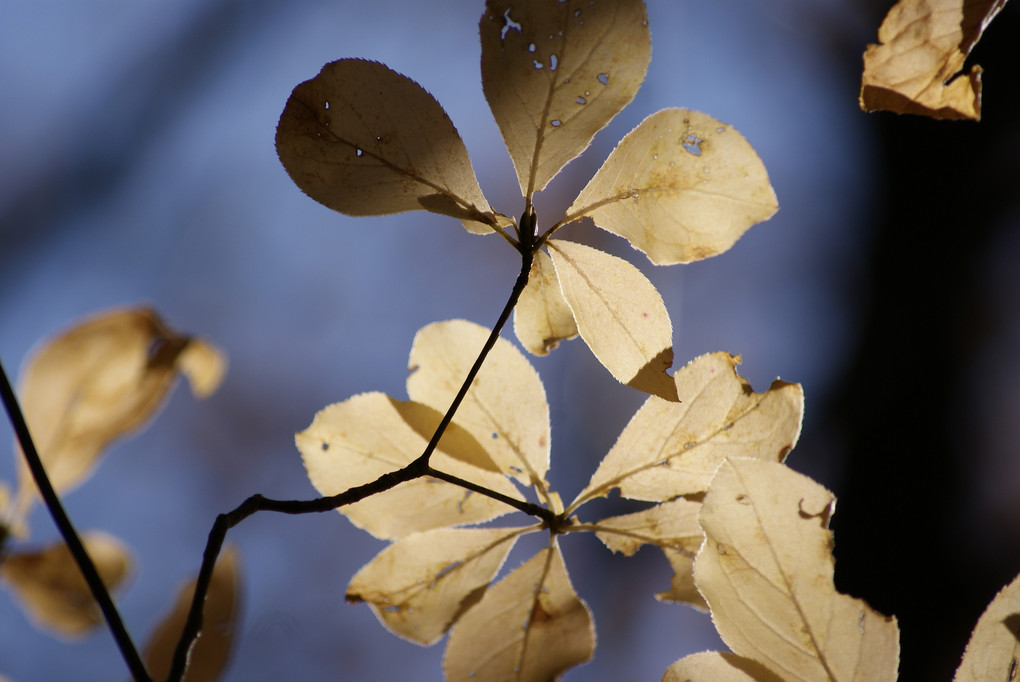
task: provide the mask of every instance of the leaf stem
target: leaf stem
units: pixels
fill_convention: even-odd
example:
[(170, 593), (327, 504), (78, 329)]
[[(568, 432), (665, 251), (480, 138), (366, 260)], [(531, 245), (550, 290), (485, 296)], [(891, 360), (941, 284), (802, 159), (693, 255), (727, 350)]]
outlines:
[(5, 408), (28, 466), (42, 498), (104, 616), (131, 674), (139, 681), (151, 682), (151, 678), (121, 618), (110, 593), (107, 589), (78, 534), (66, 513), (48, 477), (7, 374), (0, 361), (0, 390)]

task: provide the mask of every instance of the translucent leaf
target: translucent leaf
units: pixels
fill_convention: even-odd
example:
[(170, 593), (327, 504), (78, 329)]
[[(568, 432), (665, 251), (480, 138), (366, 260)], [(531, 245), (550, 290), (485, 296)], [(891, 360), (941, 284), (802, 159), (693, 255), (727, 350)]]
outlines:
[(689, 552), (671, 549), (664, 549), (663, 551), (673, 570), (673, 574), (669, 590), (656, 594), (657, 599), (664, 602), (684, 603), (703, 611), (708, 611), (708, 605), (695, 585), (693, 574), (694, 559)]
[(590, 660), (594, 652), (595, 636), (590, 611), (571, 586), (558, 546), (553, 545), (552, 549), (545, 549), (486, 591), (481, 600), (453, 626), (444, 659), (444, 671), (448, 680), (513, 680), (517, 682), (546, 682), (554, 679), (570, 668)]
[(1020, 576), (999, 592), (979, 619), (968, 643), (961, 663), (954, 678), (954, 682), (982, 682), (986, 680), (1015, 680), (1020, 669)]
[[(317, 414), (308, 429), (296, 435), (296, 442), (311, 482), (322, 495), (330, 496), (375, 480), (383, 474), (402, 468), (422, 454), (432, 433), (424, 436), (403, 418), (407, 406), (379, 393), (365, 393), (326, 407)], [(430, 477), (423, 477), (406, 482), (391, 489), (338, 509), (356, 525), (380, 538), (393, 539), (429, 529), (489, 520), (513, 510), (506, 504)], [(430, 461), (436, 469), (464, 478), (520, 500), (520, 494), (508, 479), (500, 473), (482, 468), (445, 454), (442, 450), (443, 440)]]
[(803, 392), (800, 386), (776, 380), (765, 393), (754, 393), (747, 381), (735, 371), (740, 359), (723, 352), (701, 355), (676, 372), (675, 379), (680, 403), (672, 403), (651, 396), (630, 421), (570, 509), (590, 498), (604, 496), (613, 488), (619, 488), (624, 497), (659, 502), (706, 490), (715, 470), (726, 457), (738, 456), (783, 461), (798, 440), (803, 412)]
[(417, 83), (379, 63), (357, 59), (345, 59), (326, 64), (317, 76), (295, 87), (277, 125), (276, 150), (290, 177), (308, 196), (332, 209), (353, 216), (381, 215), (416, 210), (425, 210), (461, 219), (468, 231), (479, 234), (489, 233), (498, 222), (481, 191), (462, 140), (441, 105)]
[(878, 32), (879, 45), (869, 45), (864, 55), (864, 67), (859, 105), (866, 111), (882, 110), (923, 115), (938, 119), (980, 120), (982, 68), (974, 64), (968, 73), (964, 71), (964, 62), (988, 25), (1005, 4), (1005, 0), (901, 0), (889, 11)]
[(677, 400), (673, 379), (666, 372), (673, 363), (672, 328), (667, 309), (653, 284), (636, 268), (624, 260), (590, 247), (568, 241), (548, 240), (552, 257), (564, 296), (572, 312), (581, 336), (599, 361), (618, 380), (632, 387), (668, 400)]
[[(235, 550), (229, 548), (220, 555), (214, 568), (211, 581), (204, 605), (202, 633), (191, 649), (187, 671), (184, 677), (184, 682), (213, 682), (221, 678), (229, 660), (235, 634), (239, 629), (240, 593), (240, 561)], [(168, 678), (175, 649), (185, 624), (194, 594), (195, 581), (191, 581), (179, 593), (173, 609), (161, 622), (148, 642), (145, 652), (146, 666), (154, 680), (163, 680)]]
[(814, 481), (776, 462), (739, 458), (726, 460), (719, 469), (704, 500), (700, 520), (707, 537), (695, 561), (694, 580), (710, 606), (714, 622), (722, 638), (734, 653), (760, 662), (785, 679), (808, 680), (856, 680), (872, 682), (896, 679), (898, 660), (898, 629), (894, 618), (883, 617), (862, 601), (837, 592), (833, 585), (832, 534), (827, 525), (834, 506), (834, 496)]
[[(58, 494), (71, 490), (90, 475), (104, 449), (115, 439), (145, 425), (161, 407), (179, 372), (186, 373), (197, 396), (206, 397), (217, 387), (223, 375), (225, 362), (221, 353), (208, 344), (174, 333), (152, 309), (116, 309), (84, 321), (44, 345), (27, 363), (21, 375), (19, 395), (29, 428), (51, 481)], [(36, 491), (25, 461), (19, 457), (19, 506), (27, 507)]]
[(567, 221), (589, 215), (597, 226), (627, 239), (634, 247), (646, 253), (652, 262), (659, 265), (692, 262), (727, 251), (749, 227), (772, 216), (779, 207), (762, 161), (748, 142), (735, 129), (699, 112), (682, 109), (665, 109), (647, 118), (621, 141), (600, 169), (567, 211)]
[(478, 600), (501, 566), (520, 533), (518, 529), (439, 529), (411, 535), (387, 547), (355, 575), (347, 589), (347, 602), (367, 602), (381, 623), (395, 634), (420, 644), (429, 645), (438, 640), (461, 614)]
[(522, 345), (530, 352), (536, 355), (544, 356), (559, 345), (560, 341), (573, 338), (578, 335), (578, 330), (571, 311), (563, 296), (557, 275), (551, 260), (545, 251), (536, 252), (528, 283), (521, 295), (514, 312), (514, 330)]
[[(501, 337), (492, 349), (455, 416), (455, 422), (472, 434), (484, 447), (502, 472), (529, 486), (542, 481), (549, 467), (550, 439), (549, 411), (544, 389), (537, 373), (522, 353)], [(414, 400), (445, 412), (460, 388), (489, 334), (488, 329), (464, 320), (451, 320), (431, 324), (419, 330), (413, 342), (409, 363), (411, 372), (407, 382), (408, 395)]]
[[(0, 576), (11, 588), (29, 618), (37, 626), (68, 638), (81, 637), (103, 622), (102, 614), (72, 555), (62, 541), (37, 552), (12, 553), (5, 556), (0, 566)], [(124, 546), (114, 537), (103, 532), (94, 531), (82, 534), (82, 540), (104, 584), (110, 591), (122, 584), (131, 569), (131, 561)]]
[(677, 661), (670, 666), (663, 677), (661, 682), (781, 682), (783, 681), (762, 665), (750, 659), (740, 657), (728, 652), (702, 652), (689, 655)]
[(558, 171), (587, 147), (594, 135), (633, 99), (647, 71), (651, 49), (644, 3), (640, 0), (565, 0), (557, 3), (546, 0), (489, 0), (480, 22), (483, 90), (513, 160), (523, 195), (530, 198), (535, 191), (542, 190)]

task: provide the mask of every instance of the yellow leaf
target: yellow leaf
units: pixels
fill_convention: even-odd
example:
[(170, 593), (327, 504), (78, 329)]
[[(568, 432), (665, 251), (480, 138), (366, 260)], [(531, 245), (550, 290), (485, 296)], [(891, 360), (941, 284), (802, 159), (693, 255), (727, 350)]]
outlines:
[(694, 580), (710, 606), (714, 622), (721, 637), (734, 653), (758, 661), (786, 680), (854, 680), (876, 682), (896, 679), (898, 660), (898, 630), (895, 619), (881, 616), (860, 600), (838, 593), (833, 586), (832, 534), (827, 525), (835, 503), (832, 494), (808, 478), (776, 462), (740, 458), (727, 460), (721, 465), (704, 500), (700, 520), (707, 537), (695, 560)]
[(486, 234), (500, 224), (481, 192), (462, 139), (438, 102), (416, 82), (376, 62), (357, 59), (345, 59), (326, 64), (316, 77), (297, 86), (288, 101), (277, 128), (276, 143), (278, 155), (291, 178), (310, 197), (332, 209), (353, 216), (382, 215), (421, 209), (458, 218), (471, 233)]
[[(492, 349), (455, 416), (455, 422), (473, 435), (503, 472), (528, 486), (543, 482), (549, 467), (550, 437), (549, 412), (543, 385), (537, 373), (522, 353), (501, 337)], [(413, 342), (409, 363), (410, 373), (407, 382), (408, 395), (414, 400), (445, 413), (462, 384), (489, 334), (488, 329), (464, 320), (451, 320), (431, 324), (419, 330)]]
[(755, 661), (726, 652), (703, 652), (689, 655), (677, 661), (670, 666), (663, 677), (661, 682), (781, 682), (783, 681), (766, 668)]
[[(20, 380), (20, 399), (30, 431), (53, 486), (61, 494), (74, 488), (90, 475), (104, 449), (117, 438), (145, 425), (162, 405), (179, 371), (187, 374), (197, 395), (202, 398), (216, 388), (224, 370), (223, 355), (210, 345), (173, 332), (152, 309), (116, 309), (85, 320), (43, 346), (26, 364)], [(37, 492), (26, 464), (19, 458), (19, 506), (26, 509)]]
[[(39, 627), (69, 638), (81, 637), (103, 622), (102, 614), (72, 555), (62, 541), (37, 552), (12, 553), (5, 556), (0, 566), (0, 578), (7, 582), (30, 619)], [(82, 540), (104, 584), (112, 591), (122, 583), (130, 571), (131, 561), (124, 546), (114, 537), (102, 532), (92, 531), (82, 535)]]
[(481, 600), (453, 626), (444, 659), (444, 671), (448, 680), (476, 679), (481, 680), (527, 682), (546, 682), (554, 679), (570, 668), (590, 660), (594, 652), (595, 638), (591, 615), (586, 605), (576, 594), (570, 581), (557, 544), (545, 549), (486, 591)]
[(639, 390), (670, 400), (677, 400), (673, 379), (666, 372), (673, 363), (672, 328), (667, 309), (653, 284), (635, 267), (624, 260), (590, 247), (568, 241), (548, 240), (552, 258), (564, 297), (569, 305), (581, 336), (599, 361), (617, 380)]
[[(235, 550), (229, 548), (220, 555), (214, 568), (203, 611), (204, 618), (202, 631), (190, 653), (188, 667), (184, 678), (184, 682), (213, 682), (221, 677), (229, 661), (235, 633), (238, 629), (238, 614), (240, 610), (239, 578), (240, 561)], [(174, 652), (188, 615), (195, 589), (195, 581), (191, 581), (179, 593), (173, 609), (162, 621), (148, 642), (145, 653), (146, 667), (154, 679), (161, 680), (168, 678)]]
[(864, 67), (859, 105), (866, 111), (882, 110), (923, 115), (938, 119), (980, 120), (982, 67), (974, 65), (968, 73), (963, 70), (965, 60), (985, 29), (1005, 4), (1005, 0), (901, 0), (889, 11), (878, 31), (879, 45), (869, 45), (864, 55)]
[(413, 534), (387, 547), (353, 577), (347, 589), (347, 602), (367, 602), (383, 625), (396, 634), (419, 644), (428, 645), (438, 640), (462, 613), (476, 603), (501, 566), (520, 533), (520, 529), (453, 529), (445, 528)]
[(683, 109), (665, 109), (647, 118), (621, 141), (600, 169), (567, 211), (567, 222), (585, 216), (591, 216), (597, 226), (625, 238), (657, 265), (692, 262), (727, 251), (749, 227), (772, 216), (779, 207), (762, 161), (747, 141), (735, 129), (699, 112)]
[(623, 496), (638, 500), (661, 501), (705, 491), (715, 471), (726, 457), (737, 456), (782, 461), (798, 440), (803, 412), (803, 393), (800, 386), (776, 380), (766, 393), (754, 393), (748, 382), (735, 372), (739, 359), (723, 351), (698, 357), (676, 372), (675, 381), (680, 403), (673, 403), (651, 396), (634, 416), (593, 475), (591, 481), (569, 508), (573, 510), (586, 500), (606, 495), (612, 488), (619, 488)]
[(594, 135), (633, 99), (646, 73), (650, 59), (650, 38), (644, 4), (641, 0), (586, 1), (489, 0), (480, 22), (483, 90), (514, 163), (522, 193), (530, 200), (534, 192), (542, 190), (557, 172), (587, 147)]
[[(330, 496), (375, 480), (383, 474), (402, 468), (422, 454), (429, 441), (404, 420), (399, 404), (381, 393), (365, 393), (326, 407), (318, 413), (309, 428), (296, 435), (296, 441), (311, 482), (322, 495)], [(380, 538), (395, 539), (412, 533), (440, 527), (486, 521), (513, 510), (507, 504), (427, 476), (403, 483), (391, 489), (338, 509), (356, 525)], [(503, 474), (483, 469), (437, 450), (429, 462), (437, 469), (474, 482), (520, 500), (520, 493)]]
[(514, 312), (514, 330), (522, 345), (533, 354), (543, 356), (558, 346), (560, 341), (573, 338), (578, 335), (578, 330), (571, 311), (563, 296), (552, 261), (544, 251), (538, 250), (535, 255), (528, 283), (521, 295)]
[(999, 592), (979, 619), (968, 643), (961, 663), (954, 678), (954, 682), (982, 682), (988, 680), (1015, 680), (1020, 669), (1020, 576)]
[(688, 552), (671, 549), (662, 549), (674, 573), (671, 579), (670, 589), (655, 595), (658, 600), (665, 602), (685, 603), (702, 611), (708, 611), (708, 605), (694, 583), (693, 568), (694, 558)]

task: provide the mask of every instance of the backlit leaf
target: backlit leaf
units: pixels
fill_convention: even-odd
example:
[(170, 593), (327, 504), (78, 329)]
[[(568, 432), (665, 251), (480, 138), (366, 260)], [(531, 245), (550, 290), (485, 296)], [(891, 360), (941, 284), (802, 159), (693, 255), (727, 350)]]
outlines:
[(884, 110), (899, 113), (919, 114), (938, 119), (980, 119), (982, 68), (974, 64), (968, 73), (964, 71), (964, 62), (988, 25), (1005, 4), (1005, 0), (900, 0), (888, 13), (878, 31), (879, 45), (869, 45), (864, 55), (864, 67), (859, 105), (866, 111)]
[(550, 254), (554, 263), (563, 294), (572, 312), (581, 336), (600, 362), (617, 380), (639, 390), (670, 400), (677, 400), (673, 379), (666, 372), (673, 363), (672, 328), (667, 309), (653, 284), (635, 267), (624, 260), (590, 247), (567, 241), (549, 240)]
[(480, 190), (463, 141), (439, 103), (417, 83), (379, 63), (358, 59), (345, 59), (326, 64), (316, 77), (296, 86), (281, 116), (276, 135), (277, 152), (288, 173), (302, 191), (329, 208), (354, 216), (381, 215), (422, 209), (458, 218), (471, 233), (488, 234), (499, 223)]
[(650, 59), (650, 39), (644, 4), (641, 0), (565, 0), (557, 3), (546, 0), (489, 0), (480, 22), (483, 90), (514, 163), (522, 192), (529, 200), (534, 192), (543, 189), (554, 175), (587, 147), (594, 135), (633, 99), (646, 73)]
[(625, 238), (657, 265), (692, 262), (727, 251), (749, 227), (772, 216), (779, 207), (762, 161), (747, 141), (733, 128), (699, 112), (683, 109), (665, 109), (647, 118), (621, 141), (600, 169), (567, 211), (567, 221), (590, 215), (597, 226)]
[(833, 495), (812, 480), (776, 462), (740, 458), (727, 460), (720, 466), (703, 503), (700, 520), (707, 537), (695, 561), (694, 576), (698, 587), (708, 602), (719, 634), (734, 653), (758, 661), (786, 680), (854, 680), (876, 682), (896, 679), (898, 660), (898, 630), (895, 619), (881, 616), (860, 600), (838, 593), (833, 586), (832, 534), (827, 525), (835, 503)]
[(782, 462), (798, 440), (803, 412), (803, 393), (800, 386), (776, 380), (765, 393), (754, 393), (746, 379), (735, 373), (739, 359), (723, 351), (698, 357), (676, 372), (675, 381), (680, 402), (676, 404), (651, 396), (630, 421), (571, 508), (590, 498), (604, 496), (613, 488), (619, 488), (624, 497), (652, 501), (664, 501), (706, 490), (719, 464), (727, 457), (752, 457)]
[[(220, 555), (214, 568), (203, 611), (203, 628), (190, 653), (188, 667), (184, 678), (184, 682), (214, 682), (221, 677), (229, 661), (235, 634), (239, 629), (240, 593), (240, 561), (235, 550), (229, 548)], [(145, 655), (147, 669), (156, 681), (168, 678), (174, 652), (188, 615), (195, 589), (195, 581), (191, 581), (179, 593), (173, 609), (159, 625), (147, 644)]]
[(744, 658), (728, 652), (702, 652), (689, 655), (677, 661), (670, 666), (663, 677), (661, 682), (782, 682), (782, 680), (762, 665), (750, 659)]
[[(5, 556), (0, 564), (0, 578), (9, 585), (31, 621), (39, 627), (69, 638), (81, 637), (104, 621), (101, 612), (70, 551), (62, 541), (37, 552), (11, 553)], [(126, 550), (119, 540), (103, 532), (92, 531), (82, 534), (82, 540), (104, 584), (111, 590), (117, 588), (127, 576), (132, 565)]]
[[(322, 495), (330, 496), (375, 480), (383, 474), (402, 468), (422, 454), (431, 435), (424, 436), (404, 420), (401, 404), (380, 393), (365, 393), (326, 407), (318, 413), (309, 428), (295, 437), (311, 482)], [(403, 483), (391, 489), (338, 509), (356, 525), (380, 538), (393, 539), (417, 532), (449, 525), (457, 525), (488, 520), (513, 510), (505, 504), (428, 476)], [(520, 494), (508, 479), (500, 473), (475, 466), (437, 450), (429, 461), (436, 469), (463, 478), (518, 499)]]
[[(522, 353), (501, 337), (492, 349), (455, 416), (455, 421), (477, 439), (504, 473), (529, 486), (542, 481), (549, 467), (550, 437), (549, 412), (544, 389), (537, 373)], [(488, 329), (464, 320), (451, 320), (431, 324), (419, 330), (413, 342), (409, 363), (411, 372), (407, 381), (408, 394), (414, 400), (445, 412), (462, 384), (490, 333)]]
[(489, 589), (478, 603), (467, 612), (452, 628), (444, 660), (444, 669), (447, 680), (512, 680), (516, 682), (544, 682), (555, 679), (565, 671), (590, 659), (594, 652), (595, 638), (591, 615), (585, 603), (578, 597), (570, 583), (558, 546), (554, 544), (551, 549), (544, 549)]
[(708, 605), (695, 585), (693, 574), (694, 558), (689, 552), (671, 549), (664, 549), (663, 551), (673, 570), (673, 574), (669, 590), (659, 593), (655, 595), (658, 600), (665, 602), (685, 603), (702, 611), (708, 611)]
[(559, 345), (560, 341), (573, 338), (578, 335), (578, 330), (571, 311), (563, 296), (552, 261), (544, 251), (538, 250), (535, 255), (528, 283), (521, 295), (514, 312), (514, 330), (522, 345), (533, 354), (543, 356)]
[(954, 682), (982, 682), (988, 680), (1015, 680), (1020, 669), (1020, 576), (999, 592), (979, 619), (968, 643), (961, 663), (954, 678)]
[(446, 528), (413, 534), (387, 547), (355, 575), (347, 589), (347, 602), (367, 602), (384, 626), (400, 636), (423, 645), (431, 644), (441, 637), (463, 611), (478, 601), (487, 586), (501, 566), (520, 533), (519, 529), (450, 529)]

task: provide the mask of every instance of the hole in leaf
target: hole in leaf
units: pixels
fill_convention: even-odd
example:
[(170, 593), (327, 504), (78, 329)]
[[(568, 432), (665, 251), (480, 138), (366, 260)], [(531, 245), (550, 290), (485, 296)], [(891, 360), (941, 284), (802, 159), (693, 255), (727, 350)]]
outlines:
[(530, 43), (528, 47), (528, 51), (533, 54), (536, 50), (536, 46), (535, 43)]
[(553, 127), (558, 127), (563, 123), (558, 119), (553, 119), (555, 120), (550, 121), (550, 125)]
[(702, 152), (700, 145), (703, 140), (702, 138), (698, 138), (694, 133), (690, 133), (686, 137), (681, 139), (681, 143), (686, 151), (697, 156), (700, 156)]
[(515, 30), (520, 33), (522, 31), (522, 27), (520, 23), (513, 20), (509, 15), (512, 8), (508, 7), (503, 14), (504, 25), (501, 30), (501, 41), (505, 40), (506, 36), (510, 30)]
[(603, 85), (608, 85), (609, 81), (609, 73), (601, 73), (597, 76), (597, 80)]
[(583, 105), (587, 103), (587, 100), (583, 97), (579, 96), (575, 99), (577, 103)]
[(539, 70), (543, 68), (543, 64), (537, 60), (533, 60), (533, 65), (536, 70)]
[(329, 110), (330, 108), (330, 103), (327, 99), (324, 104), (324, 108), (325, 110)]
[(363, 153), (362, 149), (358, 148), (356, 148), (356, 153), (357, 157), (362, 157)]
[(552, 54), (550, 57), (550, 70), (555, 71), (558, 66), (558, 58), (556, 54)]

